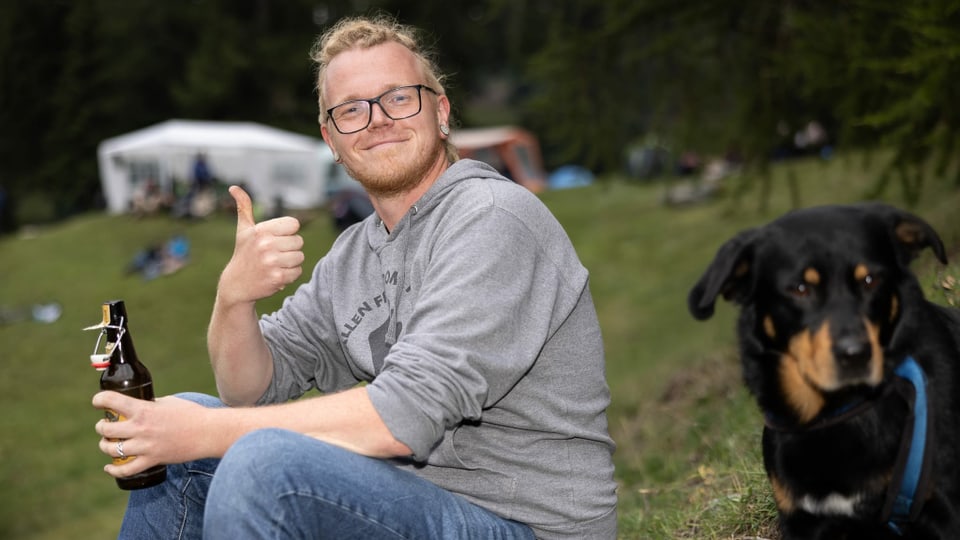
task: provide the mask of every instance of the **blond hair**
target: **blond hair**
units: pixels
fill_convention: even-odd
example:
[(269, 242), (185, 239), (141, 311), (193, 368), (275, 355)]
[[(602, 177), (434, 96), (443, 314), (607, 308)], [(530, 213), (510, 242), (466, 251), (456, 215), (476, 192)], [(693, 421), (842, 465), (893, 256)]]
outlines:
[[(434, 54), (421, 44), (419, 33), (414, 27), (401, 24), (393, 18), (383, 13), (372, 17), (348, 17), (340, 20), (322, 34), (315, 42), (311, 51), (311, 57), (316, 65), (316, 88), (318, 96), (319, 114), (319, 122), (323, 125), (328, 107), (325, 101), (324, 84), (327, 67), (334, 57), (345, 51), (356, 48), (366, 49), (390, 42), (398, 43), (408, 49), (416, 58), (421, 68), (425, 84), (441, 95), (446, 94), (442, 83), (445, 78), (440, 72), (434, 60)], [(448, 137), (444, 142), (448, 161), (452, 163), (458, 159), (457, 151)]]

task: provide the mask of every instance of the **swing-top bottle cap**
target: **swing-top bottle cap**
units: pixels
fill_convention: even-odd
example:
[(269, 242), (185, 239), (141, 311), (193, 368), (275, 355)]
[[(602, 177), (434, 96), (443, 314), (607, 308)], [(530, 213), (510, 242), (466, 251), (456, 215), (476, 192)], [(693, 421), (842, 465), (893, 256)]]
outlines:
[(82, 330), (86, 331), (101, 329), (107, 327), (110, 323), (110, 304), (105, 302), (102, 306), (102, 319), (100, 323), (93, 325), (87, 327)]
[(84, 328), (84, 331), (95, 330), (102, 330), (95, 346), (94, 353), (90, 355), (90, 364), (98, 371), (105, 371), (110, 365), (110, 359), (112, 355), (112, 344), (108, 343), (105, 353), (97, 352), (103, 336), (103, 329), (109, 326), (111, 321), (111, 306), (119, 305), (119, 310), (123, 310), (125, 316), (125, 310), (123, 305), (123, 301), (117, 300), (116, 301), (106, 302), (102, 304), (102, 321), (98, 324)]
[(98, 371), (105, 371), (110, 365), (110, 360), (111, 354), (91, 354), (90, 357), (91, 366), (95, 368)]

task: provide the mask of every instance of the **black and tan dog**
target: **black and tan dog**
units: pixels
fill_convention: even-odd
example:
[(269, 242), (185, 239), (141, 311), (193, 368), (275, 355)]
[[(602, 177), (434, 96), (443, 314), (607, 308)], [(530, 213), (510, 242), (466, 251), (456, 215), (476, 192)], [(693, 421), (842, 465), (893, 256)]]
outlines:
[(689, 295), (688, 307), (696, 319), (711, 318), (718, 295), (740, 305), (738, 329), (744, 381), (764, 413), (763, 454), (785, 539), (960, 539), (960, 314), (927, 301), (909, 265), (919, 252), (928, 247), (943, 264), (947, 262), (941, 238), (925, 221), (911, 214), (877, 202), (856, 205), (816, 207), (789, 213), (763, 227), (744, 231), (725, 243)]

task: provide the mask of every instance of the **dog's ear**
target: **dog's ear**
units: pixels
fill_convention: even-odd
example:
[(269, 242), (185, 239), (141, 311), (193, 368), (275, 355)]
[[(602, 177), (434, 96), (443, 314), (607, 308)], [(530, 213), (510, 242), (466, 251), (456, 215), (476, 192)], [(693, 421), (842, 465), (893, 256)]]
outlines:
[(922, 250), (929, 247), (941, 263), (946, 264), (947, 259), (943, 243), (936, 231), (923, 219), (913, 214), (889, 205), (877, 204), (874, 210), (882, 217), (891, 233), (901, 261), (905, 266), (916, 258)]
[(697, 320), (705, 320), (712, 316), (717, 297), (721, 295), (727, 300), (741, 302), (748, 296), (751, 285), (750, 273), (753, 262), (754, 243), (759, 235), (757, 229), (750, 229), (740, 233), (721, 246), (712, 262), (688, 295), (688, 309)]

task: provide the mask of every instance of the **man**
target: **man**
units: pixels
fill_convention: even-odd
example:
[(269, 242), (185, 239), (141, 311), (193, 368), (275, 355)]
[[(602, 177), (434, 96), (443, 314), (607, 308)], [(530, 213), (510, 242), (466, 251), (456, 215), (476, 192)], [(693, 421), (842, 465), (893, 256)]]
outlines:
[[(108, 391), (94, 396), (95, 407), (116, 409), (127, 421), (97, 423), (101, 451), (117, 457), (117, 438), (123, 439), (123, 452), (138, 457), (126, 465), (104, 467), (112, 476), (127, 476), (157, 463), (171, 464), (165, 484), (132, 494), (120, 536), (238, 538), (614, 538), (616, 531), (616, 493), (605, 410), (609, 403), (601, 336), (584, 269), (561, 226), (535, 196), (478, 162), (458, 159), (449, 141), (450, 105), (433, 65), (408, 29), (387, 18), (343, 20), (323, 35), (315, 50), (322, 135), (336, 157), (369, 194), (377, 213), (344, 232), (314, 269), (311, 279), (285, 300), (281, 310), (258, 319), (254, 304), (298, 279), (303, 258), (297, 220), (285, 217), (255, 224), (247, 195), (237, 187), (230, 188), (239, 208), (235, 251), (221, 276), (208, 334), (209, 350), (221, 401), (194, 394), (142, 403)], [(292, 401), (314, 387), (324, 395)]]

